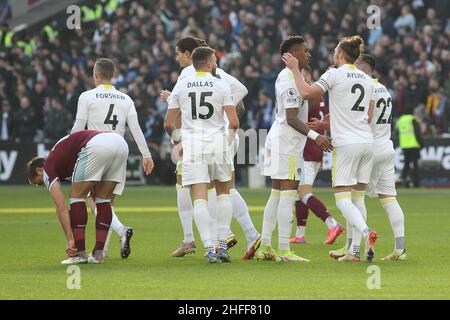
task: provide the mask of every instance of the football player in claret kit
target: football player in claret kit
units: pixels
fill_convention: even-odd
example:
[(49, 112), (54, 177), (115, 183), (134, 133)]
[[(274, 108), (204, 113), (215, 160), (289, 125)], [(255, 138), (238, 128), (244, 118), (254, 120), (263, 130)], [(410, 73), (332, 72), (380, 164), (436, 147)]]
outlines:
[(333, 57), (335, 68), (328, 69), (315, 84), (309, 85), (296, 67), (298, 63), (294, 56), (288, 53), (283, 56), (284, 61), (292, 71), (296, 83), (304, 98), (309, 100), (320, 97), (327, 91), (329, 92), (329, 104), (331, 136), (333, 140), (333, 160), (332, 181), (335, 194), (336, 205), (347, 220), (347, 230), (353, 226), (353, 240), (349, 251), (338, 261), (359, 261), (360, 242), (362, 235), (366, 241), (366, 257), (369, 262), (373, 260), (375, 243), (377, 239), (377, 233), (369, 228), (365, 222), (367, 213), (364, 200), (365, 190), (370, 178), (373, 161), (373, 138), (369, 123), (369, 106), (373, 104), (374, 86), (373, 80), (353, 64), (363, 50), (363, 40), (358, 36), (344, 37), (335, 48)]
[[(209, 263), (231, 262), (231, 258), (227, 250), (227, 242), (232, 216), (232, 205), (230, 197), (230, 190), (232, 177), (230, 149), (234, 138), (234, 130), (238, 129), (239, 123), (231, 94), (231, 88), (225, 81), (214, 76), (216, 67), (215, 51), (208, 47), (197, 47), (192, 54), (192, 59), (196, 74), (189, 76), (178, 82), (172, 92), (164, 125), (167, 132), (176, 144), (181, 143), (183, 150), (183, 161), (182, 180), (183, 186), (190, 186), (191, 194), (194, 204), (194, 219), (201, 237)], [(215, 219), (218, 226), (218, 251), (216, 252), (212, 235), (212, 220), (208, 208), (208, 186), (210, 182), (214, 182), (217, 193), (217, 211)], [(181, 112), (181, 136), (174, 125), (174, 120)], [(225, 113), (229, 122), (227, 130), (225, 128)], [(226, 134), (228, 129), (233, 132)]]
[[(124, 139), (117, 133), (91, 130), (83, 130), (69, 135), (59, 140), (50, 152), (47, 159), (35, 157), (28, 163), (27, 174), (30, 183), (36, 185), (46, 185), (55, 204), (57, 215), (62, 226), (67, 242), (66, 251), (69, 257), (60, 263), (65, 264), (94, 263), (103, 263), (103, 250), (112, 219), (111, 196), (117, 184), (125, 182), (128, 153), (128, 146)], [(88, 218), (85, 199), (91, 190), (95, 191), (96, 196), (95, 201), (97, 210), (96, 223), (96, 241), (91, 255), (86, 255), (85, 242), (85, 230)], [(69, 195), (70, 203), (68, 210), (61, 184), (61, 182), (70, 179), (72, 183)]]
[[(171, 254), (175, 257), (181, 257), (189, 253), (195, 252), (196, 248), (192, 228), (193, 210), (189, 187), (183, 186), (182, 179), (183, 164), (181, 160), (177, 162), (177, 201), (179, 214), (184, 234), (184, 238), (180, 247)], [(233, 207), (232, 212), (234, 217), (242, 228), (246, 238), (246, 252), (243, 259), (251, 259), (260, 243), (260, 235), (256, 229), (250, 217), (248, 207), (244, 199), (235, 187), (234, 170), (234, 165), (232, 165), (233, 174), (230, 195)], [(190, 37), (186, 37), (178, 41), (176, 48), (176, 59), (183, 69), (178, 79), (179, 82), (189, 76), (195, 75), (196, 71), (192, 63), (192, 53), (195, 48), (202, 46), (207, 46), (206, 42), (202, 39)], [(245, 109), (242, 101), (248, 92), (244, 85), (238, 80), (221, 69), (216, 67), (214, 76), (225, 81), (231, 87), (231, 93), (238, 117), (243, 115)], [(208, 186), (208, 208), (212, 219), (213, 229), (213, 238), (217, 241), (217, 226), (215, 220), (217, 205), (217, 194), (213, 183)], [(231, 230), (227, 239), (227, 246), (230, 248), (236, 245), (237, 241)], [(172, 97), (169, 91), (163, 90), (160, 95), (163, 102), (170, 102)], [(237, 134), (234, 147), (237, 151), (239, 140)], [(225, 130), (228, 131), (227, 117), (225, 115)], [(180, 127), (180, 120), (176, 119), (176, 128)]]
[[(293, 209), (298, 191), (298, 183), (302, 174), (301, 167), (303, 151), (307, 138), (314, 140), (322, 149), (327, 151), (331, 150), (331, 139), (323, 135), (320, 135), (307, 127), (306, 123), (308, 119), (308, 102), (302, 99), (301, 93), (297, 88), (292, 73), (288, 68), (284, 68), (279, 74), (275, 83), (276, 101), (276, 118), (269, 132), (265, 143), (264, 164), (264, 175), (272, 178), (272, 190), (264, 211), (261, 245), (255, 255), (257, 260), (282, 261), (309, 261), (291, 252), (289, 241), (293, 219)], [(281, 55), (289, 51), (297, 57), (296, 64), (292, 67), (298, 70), (307, 67), (311, 55), (302, 36), (291, 36), (282, 43), (280, 47)], [(278, 243), (279, 249), (277, 253), (271, 246), (271, 240), (276, 224), (278, 224)]]
[[(124, 93), (115, 89), (111, 82), (115, 72), (114, 62), (106, 58), (100, 58), (95, 64), (93, 70), (93, 77), (95, 82), (96, 88), (82, 93), (79, 98), (77, 109), (76, 120), (72, 129), (72, 133), (82, 130), (86, 127), (90, 130), (105, 130), (115, 132), (123, 137), (125, 133), (125, 128), (127, 124), (130, 130), (142, 156), (143, 166), (146, 174), (150, 174), (153, 169), (154, 164), (146, 141), (139, 124), (137, 114), (134, 103), (130, 97)], [(104, 255), (107, 256), (107, 249), (112, 230), (114, 230), (119, 235), (121, 244), (120, 251), (122, 258), (127, 258), (131, 252), (130, 241), (133, 231), (131, 227), (124, 226), (120, 221), (112, 208), (112, 212), (113, 216), (109, 233), (105, 244)], [(120, 183), (116, 187), (112, 196), (112, 203), (113, 205), (115, 195), (121, 195), (124, 188), (124, 183)], [(95, 204), (93, 198), (89, 197), (88, 202), (94, 214), (96, 211)]]
[[(303, 160), (301, 168), (302, 172), (300, 178), (298, 190), (300, 199), (296, 201), (295, 209), (297, 221), (297, 227), (296, 234), (290, 239), (290, 243), (306, 243), (305, 236), (306, 224), (308, 217), (308, 211), (311, 210), (316, 216), (322, 220), (328, 229), (328, 236), (323, 244), (332, 244), (335, 240), (344, 230), (342, 226), (331, 216), (326, 207), (312, 192), (312, 188), (316, 177), (322, 165), (323, 157), (323, 151), (314, 141), (307, 139), (305, 147), (303, 151)], [(328, 113), (328, 108), (325, 104), (322, 97), (308, 102), (308, 124), (316, 120), (322, 120)], [(309, 84), (311, 81), (311, 69), (308, 67), (303, 69), (306, 80)], [(324, 134), (323, 130), (312, 128), (321, 134)]]

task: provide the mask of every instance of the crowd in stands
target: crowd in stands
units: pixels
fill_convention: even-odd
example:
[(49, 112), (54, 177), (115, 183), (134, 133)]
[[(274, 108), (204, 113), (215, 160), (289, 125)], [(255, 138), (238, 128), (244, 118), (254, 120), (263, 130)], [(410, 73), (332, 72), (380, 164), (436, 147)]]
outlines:
[[(0, 139), (19, 142), (43, 141), (53, 143), (70, 131), (75, 117), (79, 93), (93, 87), (92, 69), (97, 57), (107, 57), (116, 61), (117, 75), (114, 79), (114, 85), (128, 94), (134, 99), (142, 129), (153, 154), (165, 158), (170, 147), (163, 129), (163, 121), (167, 106), (159, 98), (160, 89), (172, 89), (181, 70), (175, 60), (175, 44), (180, 38), (190, 35), (203, 38), (216, 50), (220, 66), (245, 84), (249, 92), (244, 101), (247, 111), (240, 124), (244, 128), (270, 128), (274, 111), (274, 85), (278, 72), (284, 67), (279, 52), (279, 43), (291, 34), (304, 35), (312, 55), (313, 79), (317, 79), (331, 64), (333, 50), (341, 37), (359, 33), (365, 40), (368, 52), (377, 58), (377, 77), (391, 92), (394, 102), (394, 119), (403, 113), (413, 111), (422, 121), (422, 129), (425, 136), (450, 135), (450, 35), (449, 2), (436, 0), (356, 0), (352, 1), (272, 0), (233, 0), (229, 1), (211, 0), (107, 0), (81, 2), (82, 21), (81, 30), (69, 30), (66, 25), (67, 14), (64, 12), (50, 20), (13, 34), (7, 24), (1, 25), (0, 33)], [(370, 29), (367, 23), (369, 2), (378, 6), (381, 11), (381, 29)]]

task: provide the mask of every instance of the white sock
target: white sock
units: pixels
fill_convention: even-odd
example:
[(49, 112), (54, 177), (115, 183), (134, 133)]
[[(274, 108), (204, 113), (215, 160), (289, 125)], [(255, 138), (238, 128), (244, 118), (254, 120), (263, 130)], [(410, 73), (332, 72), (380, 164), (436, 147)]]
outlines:
[(404, 239), (405, 235), (404, 220), (404, 214), (396, 198), (395, 197), (386, 198), (380, 199), (382, 205), (387, 214), (394, 234), (395, 240), (395, 250), (403, 252), (405, 248)]
[(217, 212), (216, 219), (218, 231), (219, 247), (224, 248), (222, 249), (227, 249), (227, 239), (229, 235), (230, 231), (230, 226), (232, 218), (232, 205), (231, 200), (229, 194), (223, 194), (217, 197)]
[(365, 191), (352, 190), (352, 202), (358, 209), (362, 216), (365, 222), (366, 220), (367, 222), (367, 210), (365, 204)]
[(347, 238), (346, 247), (349, 251), (350, 250), (352, 242), (353, 234), (353, 227), (347, 220), (346, 224), (346, 228)]
[(106, 238), (103, 251), (107, 251), (106, 252), (108, 251), (108, 247), (112, 233), (112, 228), (110, 228), (108, 232), (107, 238)]
[[(361, 213), (356, 206), (352, 203), (351, 196), (351, 192), (341, 192), (339, 193), (335, 193), (336, 205), (343, 215), (348, 222), (352, 225), (366, 238), (370, 235), (370, 230), (364, 220)], [(354, 234), (353, 238), (352, 242), (354, 242)]]
[(275, 228), (277, 217), (278, 206), (280, 199), (280, 191), (272, 188), (270, 196), (266, 204), (264, 211), (263, 223), (262, 228), (262, 236), (261, 245), (266, 246), (271, 246), (272, 234)]
[(114, 209), (115, 208), (111, 207), (112, 211), (112, 215), (111, 228), (112, 229), (120, 236), (125, 232), (126, 228), (120, 221), (114, 211)]
[(216, 246), (218, 245), (218, 226), (216, 218), (217, 214), (217, 196), (216, 189), (212, 188), (208, 190), (208, 209), (211, 219), (211, 238), (213, 241), (213, 245)]
[(254, 225), (250, 217), (248, 207), (245, 201), (238, 191), (234, 188), (230, 190), (230, 196), (232, 204), (232, 211), (234, 216), (241, 227), (245, 235), (247, 242), (250, 242), (255, 240), (260, 236)]
[(211, 219), (209, 214), (207, 205), (207, 201), (202, 199), (194, 201), (194, 219), (202, 241), (204, 246), (208, 252), (213, 245), (211, 237)]
[(295, 204), (296, 196), (297, 191), (293, 190), (285, 190), (280, 192), (280, 198), (278, 208), (277, 216), (279, 237), (279, 250), (290, 250), (289, 240), (292, 228), (293, 216), (293, 209)]
[[(361, 215), (365, 222), (367, 219), (367, 212), (365, 204), (365, 191), (353, 190), (352, 189), (351, 195), (352, 199), (352, 203), (357, 207)], [(354, 226), (352, 234), (353, 232), (352, 242), (350, 250), (354, 256), (359, 256), (362, 235)]]
[(349, 248), (349, 250), (354, 256), (358, 256), (359, 257), (362, 235), (354, 226), (353, 228), (353, 235), (351, 244)]
[(297, 226), (296, 235), (296, 237), (300, 237), (305, 236), (306, 228), (306, 226)]
[(177, 184), (176, 186), (177, 192), (177, 201), (178, 211), (184, 235), (184, 241), (185, 243), (194, 241), (194, 236), (192, 223), (194, 215), (192, 203), (190, 193), (190, 188), (186, 188), (182, 186)]

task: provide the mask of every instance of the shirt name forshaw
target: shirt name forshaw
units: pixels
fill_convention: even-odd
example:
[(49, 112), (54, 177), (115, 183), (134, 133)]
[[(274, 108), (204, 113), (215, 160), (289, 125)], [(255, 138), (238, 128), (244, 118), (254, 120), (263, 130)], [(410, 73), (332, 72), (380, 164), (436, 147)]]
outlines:
[(120, 95), (111, 93), (96, 93), (96, 98), (99, 99), (117, 99), (126, 100), (125, 96)]

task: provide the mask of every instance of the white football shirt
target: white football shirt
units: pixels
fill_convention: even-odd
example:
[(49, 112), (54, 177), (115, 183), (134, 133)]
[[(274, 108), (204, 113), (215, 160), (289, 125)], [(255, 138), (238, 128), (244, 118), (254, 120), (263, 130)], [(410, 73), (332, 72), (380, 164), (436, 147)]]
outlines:
[[(233, 99), (234, 105), (237, 105), (247, 95), (248, 91), (244, 85), (237, 79), (226, 72), (220, 68), (216, 68), (216, 77), (223, 80), (230, 86)], [(184, 68), (181, 72), (178, 78), (178, 81), (182, 80), (185, 78), (196, 74), (196, 71), (193, 65), (191, 65)], [(168, 103), (170, 104), (171, 95), (168, 97)]]
[(182, 121), (181, 134), (184, 154), (204, 154), (227, 151), (228, 147), (226, 136), (227, 135), (224, 107), (229, 105), (234, 106), (231, 90), (230, 86), (223, 80), (218, 78), (207, 72), (197, 72), (193, 75), (185, 77), (177, 82), (171, 94), (171, 98), (169, 102), (168, 109), (180, 108)]
[(298, 154), (302, 152), (306, 143), (307, 137), (294, 129), (287, 123), (286, 113), (286, 109), (293, 108), (298, 108), (298, 112), (297, 115), (302, 122), (306, 123), (308, 120), (308, 102), (302, 99), (301, 95), (296, 85), (292, 72), (287, 67), (279, 73), (275, 84), (276, 104), (276, 118), (270, 130), (268, 138), (270, 139), (270, 148), (276, 153), (278, 152), (284, 154)]
[(100, 85), (93, 89), (83, 92), (80, 96), (78, 102), (76, 118), (76, 123), (71, 132), (83, 130), (86, 123), (89, 130), (97, 130), (114, 131), (123, 137), (125, 133), (126, 124), (128, 124), (134, 138), (142, 155), (146, 157), (151, 157), (150, 153), (144, 136), (138, 122), (137, 113), (133, 100), (126, 94), (116, 89), (111, 85)]
[(392, 144), (391, 137), (392, 108), (392, 98), (387, 88), (383, 85), (376, 79), (374, 79), (375, 88), (374, 93), (375, 106), (371, 123), (371, 128), (375, 145), (379, 146), (384, 145), (388, 143)]
[(329, 91), (329, 107), (331, 135), (333, 142), (333, 146), (337, 147), (351, 144), (366, 143), (372, 143), (373, 141), (371, 130), (368, 121), (368, 112), (370, 101), (373, 100), (374, 84), (373, 80), (367, 75), (351, 64), (346, 64), (338, 68), (331, 68), (323, 74), (316, 84), (320, 86), (324, 92)]

